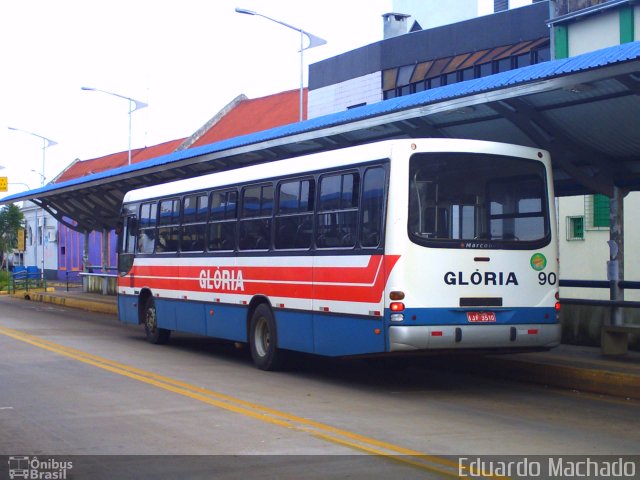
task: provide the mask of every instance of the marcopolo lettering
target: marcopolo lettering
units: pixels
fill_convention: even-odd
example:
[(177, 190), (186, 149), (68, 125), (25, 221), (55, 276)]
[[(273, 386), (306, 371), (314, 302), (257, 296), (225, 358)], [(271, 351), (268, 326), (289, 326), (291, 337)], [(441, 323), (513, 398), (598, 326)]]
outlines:
[(483, 242), (485, 243), (479, 242), (466, 242), (461, 244), (462, 248), (473, 249), (488, 249), (493, 248), (494, 244)]
[(227, 291), (244, 291), (244, 282), (242, 270), (232, 270), (216, 268), (213, 272), (210, 270), (201, 270), (199, 276), (199, 287), (204, 290)]
[(479, 286), (477, 285), (490, 286), (498, 286), (519, 285), (515, 272), (482, 272), (476, 271), (470, 274), (463, 272), (456, 272), (450, 271), (445, 273), (444, 278), (445, 285), (462, 285), (460, 286), (470, 285)]

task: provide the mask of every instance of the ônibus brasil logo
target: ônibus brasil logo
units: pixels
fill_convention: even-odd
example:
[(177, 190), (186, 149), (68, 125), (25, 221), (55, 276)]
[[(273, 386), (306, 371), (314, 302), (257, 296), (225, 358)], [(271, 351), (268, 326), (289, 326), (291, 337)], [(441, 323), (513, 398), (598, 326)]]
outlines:
[(9, 476), (10, 480), (17, 479), (46, 480), (64, 480), (68, 478), (68, 471), (73, 468), (73, 462), (69, 461), (61, 461), (50, 458), (41, 461), (38, 457), (20, 456), (10, 456), (8, 460), (9, 472)]

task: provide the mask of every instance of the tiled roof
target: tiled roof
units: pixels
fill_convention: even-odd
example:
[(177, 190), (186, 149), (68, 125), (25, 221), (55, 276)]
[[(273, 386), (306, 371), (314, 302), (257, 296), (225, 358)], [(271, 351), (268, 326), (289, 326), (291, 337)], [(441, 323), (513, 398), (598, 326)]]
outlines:
[(136, 163), (153, 158), (174, 152), (185, 139), (179, 139), (168, 141), (160, 144), (147, 147), (140, 149), (134, 153), (132, 151), (132, 163)]
[[(70, 165), (55, 179), (53, 183), (60, 183), (65, 181), (100, 172), (113, 168), (117, 166), (127, 165), (128, 151), (111, 154), (106, 156), (93, 159), (83, 160), (76, 160)], [(132, 150), (132, 155), (139, 150)]]
[[(299, 122), (299, 95), (300, 91), (296, 89), (255, 99), (244, 100), (216, 123), (194, 143), (192, 147), (210, 144), (222, 140), (270, 129), (276, 127)], [(306, 112), (307, 89), (304, 89), (303, 112)]]
[[(75, 161), (55, 179), (54, 183), (60, 183), (69, 180), (123, 166), (128, 164), (128, 151), (123, 151), (92, 159)], [(131, 150), (132, 159), (132, 163), (136, 163), (167, 154), (172, 153), (181, 144), (184, 139), (179, 139), (162, 143), (157, 145), (135, 149)]]
[[(199, 131), (200, 136), (190, 146), (199, 146), (246, 134), (253, 133), (296, 122), (299, 120), (299, 90), (293, 90), (255, 99), (246, 99), (241, 101), (232, 109), (215, 122), (203, 133)], [(53, 183), (58, 183), (127, 165), (128, 161), (128, 150), (88, 160), (78, 160), (73, 163), (57, 177)], [(132, 150), (132, 163), (136, 163), (165, 155), (176, 151), (181, 144), (187, 140), (183, 138), (166, 142), (161, 144)], [(305, 88), (303, 111), (306, 112), (306, 92)]]

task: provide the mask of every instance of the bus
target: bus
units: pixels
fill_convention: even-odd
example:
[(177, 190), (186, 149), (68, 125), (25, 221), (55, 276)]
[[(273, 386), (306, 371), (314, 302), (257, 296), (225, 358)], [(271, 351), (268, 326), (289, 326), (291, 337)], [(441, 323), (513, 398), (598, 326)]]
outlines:
[(289, 350), (334, 357), (390, 355), (431, 352), (547, 350), (559, 344), (558, 257), (553, 187), (549, 154), (537, 148), (475, 140), (422, 138), (384, 141), (268, 162), (134, 190), (124, 195), (119, 242), (118, 315), (121, 322), (143, 325), (149, 343), (167, 343), (172, 331), (189, 332), (248, 345), (255, 365), (262, 370), (278, 369)]

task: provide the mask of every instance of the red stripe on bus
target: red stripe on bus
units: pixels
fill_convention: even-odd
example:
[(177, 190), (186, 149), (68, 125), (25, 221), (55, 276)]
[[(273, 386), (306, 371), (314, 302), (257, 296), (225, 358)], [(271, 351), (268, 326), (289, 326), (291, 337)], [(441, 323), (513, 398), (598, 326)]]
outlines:
[(269, 296), (308, 299), (317, 299), (376, 303), (381, 300), (385, 285), (391, 271), (399, 259), (398, 255), (371, 256), (367, 265), (363, 267), (288, 267), (266, 266), (221, 266), (217, 267), (166, 265), (156, 266), (134, 266), (130, 277), (119, 277), (119, 286), (197, 292), (211, 292), (250, 295), (260, 294)]

